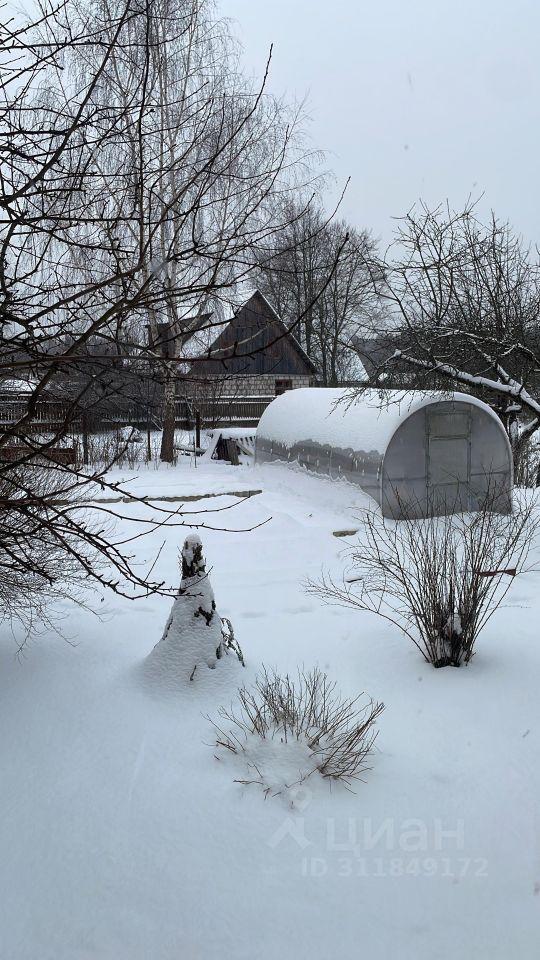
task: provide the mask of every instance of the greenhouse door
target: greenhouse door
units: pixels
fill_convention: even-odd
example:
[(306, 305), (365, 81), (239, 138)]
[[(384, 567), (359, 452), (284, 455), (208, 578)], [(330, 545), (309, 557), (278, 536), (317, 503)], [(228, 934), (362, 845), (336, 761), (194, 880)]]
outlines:
[(427, 418), (428, 442), (428, 465), (427, 478), (429, 503), (434, 514), (445, 514), (470, 509), (470, 417), (468, 413), (439, 413), (430, 411)]

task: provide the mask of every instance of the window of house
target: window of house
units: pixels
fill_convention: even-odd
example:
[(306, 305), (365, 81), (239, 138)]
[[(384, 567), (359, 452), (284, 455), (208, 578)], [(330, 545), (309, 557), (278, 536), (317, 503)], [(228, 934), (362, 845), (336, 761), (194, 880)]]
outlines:
[(276, 379), (275, 384), (275, 396), (279, 396), (286, 391), (292, 389), (292, 379)]

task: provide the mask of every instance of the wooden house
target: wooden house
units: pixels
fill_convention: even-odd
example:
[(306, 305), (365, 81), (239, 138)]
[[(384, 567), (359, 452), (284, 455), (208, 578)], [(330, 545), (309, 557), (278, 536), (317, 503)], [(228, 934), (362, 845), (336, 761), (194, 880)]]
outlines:
[(185, 375), (178, 383), (177, 398), (181, 410), (180, 421), (187, 427), (198, 416), (206, 426), (231, 425), (253, 426), (257, 423), (264, 410), (274, 397), (288, 390), (314, 385), (317, 374), (316, 367), (297, 340), (262, 294), (257, 290), (249, 299), (221, 329), (216, 339), (208, 346), (201, 343), (197, 332), (182, 344), (178, 357)]
[(227, 324), (213, 343), (191, 364), (190, 375), (200, 381), (219, 378), (229, 384), (230, 392), (236, 395), (271, 398), (289, 389), (313, 385), (317, 373), (315, 365), (263, 295), (257, 290)]

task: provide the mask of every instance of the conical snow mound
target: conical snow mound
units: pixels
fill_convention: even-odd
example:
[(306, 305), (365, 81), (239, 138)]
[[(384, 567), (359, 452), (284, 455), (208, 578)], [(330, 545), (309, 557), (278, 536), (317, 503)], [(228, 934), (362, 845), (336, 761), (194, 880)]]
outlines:
[(209, 669), (213, 669), (226, 652), (221, 619), (217, 612), (211, 583), (205, 569), (201, 540), (197, 534), (190, 534), (185, 541), (181, 554), (182, 576), (179, 592), (173, 603), (162, 637), (147, 658), (146, 665), (150, 677), (166, 684), (176, 686), (196, 680)]

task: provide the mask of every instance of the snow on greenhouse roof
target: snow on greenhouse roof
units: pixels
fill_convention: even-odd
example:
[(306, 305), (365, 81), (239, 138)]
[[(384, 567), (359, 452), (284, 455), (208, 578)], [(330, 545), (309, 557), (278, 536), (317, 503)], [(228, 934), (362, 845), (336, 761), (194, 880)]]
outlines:
[(257, 436), (278, 442), (288, 448), (301, 441), (309, 440), (339, 448), (384, 453), (391, 438), (400, 424), (412, 413), (434, 402), (449, 401), (461, 401), (482, 408), (502, 426), (498, 417), (488, 405), (473, 396), (459, 392), (385, 391), (372, 389), (363, 391), (358, 398), (351, 401), (351, 390), (346, 388), (301, 388), (288, 391), (275, 399), (265, 410), (258, 425)]

